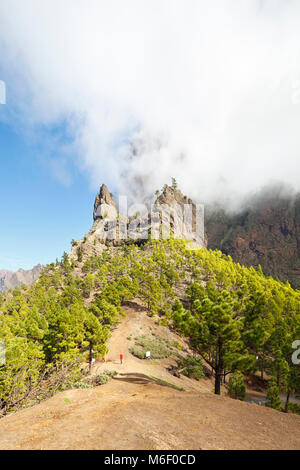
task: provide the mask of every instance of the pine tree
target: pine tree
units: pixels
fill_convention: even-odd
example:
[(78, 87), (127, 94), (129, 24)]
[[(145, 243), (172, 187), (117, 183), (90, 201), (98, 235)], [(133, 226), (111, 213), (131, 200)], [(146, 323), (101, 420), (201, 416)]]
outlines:
[(84, 322), (84, 333), (88, 348), (89, 372), (91, 369), (92, 361), (94, 353), (102, 356), (106, 354), (107, 350), (105, 343), (109, 336), (109, 332), (108, 328), (102, 325), (99, 320), (91, 311), (87, 311), (86, 316)]
[(78, 262), (82, 262), (83, 256), (82, 248), (80, 247), (78, 247), (77, 250), (77, 258)]
[(177, 182), (175, 178), (173, 176), (172, 179), (172, 189), (175, 190), (176, 190), (178, 185), (177, 186)]
[(213, 285), (209, 285), (208, 296), (204, 298), (196, 299), (194, 303), (194, 315), (190, 312), (183, 309), (177, 301), (173, 317), (175, 325), (187, 336), (189, 336), (196, 350), (210, 366), (214, 372), (215, 380), (215, 394), (220, 394), (222, 378), (238, 367), (245, 370), (250, 367), (252, 360), (243, 347), (241, 339), (241, 329), (243, 325), (242, 321), (234, 314), (233, 305), (230, 299), (230, 294), (226, 291), (219, 292)]
[(246, 387), (244, 381), (243, 374), (237, 371), (230, 376), (228, 387), (229, 387), (229, 393), (230, 397), (235, 399), (244, 400), (246, 396)]
[(273, 377), (269, 380), (267, 394), (267, 399), (265, 405), (267, 407), (272, 408), (278, 411), (282, 410), (281, 409), (281, 399), (280, 399), (278, 387), (276, 383), (276, 379), (277, 378)]
[[(300, 310), (300, 292), (292, 289), (290, 285), (265, 276), (253, 268), (247, 268), (233, 262), (231, 258), (218, 251), (204, 250), (187, 250), (184, 241), (173, 240), (153, 240), (142, 246), (124, 244), (120, 248), (104, 249), (101, 257), (93, 256), (87, 259), (79, 277), (72, 274), (72, 268), (78, 267), (77, 260), (69, 261), (68, 255), (64, 253), (62, 260), (45, 268), (38, 281), (25, 290), (18, 288), (8, 294), (0, 295), (0, 340), (6, 343), (6, 363), (0, 369), (0, 414), (4, 405), (9, 408), (14, 403), (25, 403), (29, 390), (45, 372), (61, 366), (65, 361), (70, 365), (74, 359), (84, 360), (88, 354), (90, 362), (93, 355), (104, 355), (111, 326), (117, 322), (122, 312), (122, 304), (132, 298), (139, 298), (147, 305), (151, 313), (158, 313), (168, 325), (172, 321), (180, 333), (188, 337), (195, 350), (211, 367), (215, 376), (215, 392), (220, 393), (221, 381), (225, 375), (237, 370), (245, 373), (259, 369), (275, 376), (277, 391), (275, 405), (278, 409), (278, 386), (287, 393), (285, 408), (288, 412), (290, 394), (300, 392), (299, 367), (292, 362), (292, 342), (299, 338)], [(270, 382), (268, 402), (274, 404), (274, 390)], [(184, 297), (186, 310), (178, 298)]]

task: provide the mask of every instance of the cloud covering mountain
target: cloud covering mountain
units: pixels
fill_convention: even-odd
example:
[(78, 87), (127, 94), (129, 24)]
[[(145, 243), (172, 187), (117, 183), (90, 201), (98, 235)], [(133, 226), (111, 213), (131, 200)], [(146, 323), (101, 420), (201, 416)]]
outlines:
[(50, 161), (59, 179), (69, 182), (68, 155), (76, 155), (76, 165), (89, 175), (92, 187), (97, 187), (103, 180), (125, 194), (132, 190), (132, 182), (141, 183), (142, 192), (154, 191), (173, 176), (178, 177), (181, 187), (193, 197), (208, 200), (215, 198), (238, 200), (244, 195), (270, 182), (279, 181), (300, 189), (299, 173), (300, 71), (300, 3), (296, 0), (246, 0), (242, 2), (223, 0), (212, 2), (197, 0), (110, 1), (88, 0), (26, 0), (2, 0), (0, 6), (0, 45), (1, 71), (7, 82), (8, 120), (27, 133), (43, 126), (44, 133), (56, 126), (64, 126), (69, 139), (67, 148), (61, 148), (57, 160)]

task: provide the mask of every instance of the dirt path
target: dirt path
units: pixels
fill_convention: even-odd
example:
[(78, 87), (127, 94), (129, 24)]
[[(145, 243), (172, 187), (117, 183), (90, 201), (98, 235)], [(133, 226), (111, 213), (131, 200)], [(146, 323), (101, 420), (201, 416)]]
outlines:
[[(156, 324), (153, 318), (149, 317), (144, 309), (140, 307), (136, 304), (134, 309), (129, 307), (124, 308), (126, 316), (113, 332), (112, 336), (108, 342), (109, 351), (103, 363), (97, 363), (94, 367), (92, 371), (94, 375), (107, 369), (114, 370), (121, 374), (129, 374), (147, 376), (167, 381), (177, 386), (188, 390), (207, 391), (211, 391), (212, 385), (211, 381), (204, 380), (198, 383), (183, 376), (179, 379), (171, 375), (167, 370), (168, 366), (177, 364), (173, 357), (163, 360), (142, 360), (132, 355), (129, 351), (130, 346), (134, 344), (134, 338), (142, 334), (150, 335), (157, 334), (161, 337), (167, 340), (175, 340), (182, 343), (182, 339), (167, 328)], [(123, 365), (120, 364), (120, 353), (124, 356)], [(188, 346), (184, 345), (185, 349)]]
[[(167, 328), (155, 324), (154, 320), (135, 308), (126, 308), (127, 316), (117, 328), (109, 341), (110, 350), (104, 363), (95, 364), (93, 374), (108, 369), (114, 369), (119, 373), (113, 380), (105, 385), (86, 390), (69, 390), (58, 394), (52, 398), (37, 405), (10, 415), (0, 420), (0, 449), (147, 449), (151, 450), (186, 449), (300, 449), (300, 416), (282, 413), (262, 407), (211, 394), (212, 384), (209, 379), (197, 383), (187, 378), (178, 379), (170, 375), (166, 368), (174, 359), (169, 359), (162, 361), (148, 361), (137, 359), (129, 353), (128, 348), (136, 335), (153, 333), (169, 339), (176, 338)], [(119, 353), (124, 353), (124, 364), (119, 364)], [(184, 387), (186, 391), (179, 391), (171, 386)]]

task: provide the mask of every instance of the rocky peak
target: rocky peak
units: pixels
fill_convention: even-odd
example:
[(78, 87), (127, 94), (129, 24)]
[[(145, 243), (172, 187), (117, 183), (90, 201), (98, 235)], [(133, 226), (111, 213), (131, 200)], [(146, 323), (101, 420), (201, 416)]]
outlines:
[[(197, 225), (197, 218), (199, 214), (196, 204), (192, 200), (182, 193), (180, 189), (175, 186), (164, 185), (162, 192), (157, 198), (155, 204), (160, 205), (166, 205), (170, 207), (175, 208), (171, 216), (171, 228), (172, 226), (172, 218), (176, 222), (176, 216), (177, 218), (177, 224), (184, 213), (184, 219), (186, 216), (185, 207), (190, 208), (191, 212), (190, 227), (188, 230), (187, 237), (195, 242), (198, 246), (207, 246), (207, 238), (203, 228), (203, 233), (196, 233), (199, 228)], [(204, 213), (200, 216), (204, 217)]]
[(95, 199), (93, 217), (95, 222), (97, 219), (110, 218), (114, 218), (117, 214), (117, 209), (114, 201), (112, 195), (105, 184), (101, 185), (100, 190)]
[(174, 187), (168, 185), (164, 185), (162, 192), (157, 198), (156, 200), (156, 204), (160, 205), (165, 204), (167, 204), (171, 206), (178, 204), (182, 206), (185, 204), (193, 204), (193, 201), (182, 194), (181, 190), (180, 190)]

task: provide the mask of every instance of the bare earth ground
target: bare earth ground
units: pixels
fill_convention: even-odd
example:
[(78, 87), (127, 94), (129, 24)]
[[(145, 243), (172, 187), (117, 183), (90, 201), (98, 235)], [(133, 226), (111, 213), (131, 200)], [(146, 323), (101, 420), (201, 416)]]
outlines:
[[(158, 333), (165, 338), (181, 340), (164, 327), (158, 325), (141, 310), (135, 306), (126, 308), (127, 316), (113, 333), (109, 343), (110, 350), (104, 363), (97, 363), (94, 367), (94, 374), (107, 369), (118, 371), (118, 375), (108, 384), (86, 390), (67, 390), (42, 403), (7, 416), (0, 421), (0, 449), (147, 449), (151, 450), (188, 449), (300, 449), (300, 416), (281, 413), (267, 408), (230, 399), (224, 396), (219, 397), (212, 394), (212, 382), (208, 379), (197, 382), (186, 378), (178, 379), (169, 374), (166, 368), (170, 363), (175, 363), (174, 358), (162, 361), (148, 361), (137, 359), (129, 353), (128, 348), (133, 342), (133, 337), (143, 334)], [(118, 358), (121, 352), (124, 356), (124, 363), (120, 366)], [(177, 387), (183, 387), (186, 391), (180, 391)]]

